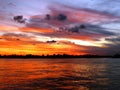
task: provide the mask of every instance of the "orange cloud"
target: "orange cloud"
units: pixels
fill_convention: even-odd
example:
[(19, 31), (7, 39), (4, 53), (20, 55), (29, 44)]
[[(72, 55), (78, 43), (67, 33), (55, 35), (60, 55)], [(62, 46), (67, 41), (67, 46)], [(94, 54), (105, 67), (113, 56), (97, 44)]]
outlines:
[(22, 30), (20, 31), (29, 32), (37, 32), (46, 33), (50, 33), (54, 32), (54, 30), (49, 28), (50, 29), (46, 28), (41, 28), (29, 27), (23, 27), (18, 29)]
[(1, 25), (0, 26), (0, 32), (1, 30), (4, 31), (11, 31), (9, 30), (14, 31), (18, 30), (18, 28), (14, 26)]
[(37, 35), (37, 32), (39, 36), (40, 34), (46, 37), (60, 38), (76, 39), (79, 40), (85, 40), (92, 41), (93, 40), (93, 36), (99, 38), (103, 37), (104, 35), (99, 34), (95, 33), (97, 34), (92, 34), (88, 33), (87, 36), (83, 34), (79, 33), (75, 33), (63, 31), (58, 32), (60, 31), (55, 31), (54, 29), (42, 28), (36, 28), (26, 27), (22, 27), (24, 28), (20, 28), (18, 29), (24, 32), (36, 33)]
[[(44, 55), (51, 54), (49, 55), (56, 54), (86, 54), (83, 52), (82, 51), (83, 50), (85, 49), (82, 47), (76, 46), (78, 45), (70, 44), (66, 44), (60, 43), (62, 44), (55, 44), (57, 43), (53, 44), (43, 43), (38, 42), (40, 43), (36, 42), (32, 42), (16, 41), (0, 41), (0, 54), (8, 54), (6, 55), (12, 54), (23, 55), (28, 54), (39, 55), (46, 54)], [(80, 51), (81, 49), (81, 52)]]

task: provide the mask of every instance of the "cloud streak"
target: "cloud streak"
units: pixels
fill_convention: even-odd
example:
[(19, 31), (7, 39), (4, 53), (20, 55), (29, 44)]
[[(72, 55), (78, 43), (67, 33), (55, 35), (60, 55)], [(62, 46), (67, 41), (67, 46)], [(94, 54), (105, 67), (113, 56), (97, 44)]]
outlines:
[[(45, 1), (34, 0), (28, 1), (30, 0), (5, 0), (7, 1), (0, 0), (1, 5), (0, 6), (0, 44), (0, 51), (7, 54), (13, 54), (11, 53), (20, 54), (30, 54), (28, 53), (35, 54), (64, 54), (62, 53), (71, 54), (113, 54), (119, 52), (118, 48), (120, 44), (119, 39), (120, 35), (119, 30), (120, 19), (119, 8), (119, 0), (110, 1), (106, 0), (101, 1), (95, 0), (86, 0), (82, 1), (80, 0), (76, 0), (76, 3), (71, 0), (57, 1), (59, 0), (43, 0)], [(7, 52), (11, 50), (13, 50), (13, 52)], [(113, 6), (113, 8), (110, 7)]]

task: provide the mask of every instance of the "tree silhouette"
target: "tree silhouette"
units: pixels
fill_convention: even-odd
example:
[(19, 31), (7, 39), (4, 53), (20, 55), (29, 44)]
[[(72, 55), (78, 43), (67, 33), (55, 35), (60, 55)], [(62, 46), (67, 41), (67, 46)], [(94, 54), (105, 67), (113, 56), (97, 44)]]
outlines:
[(116, 54), (112, 56), (113, 55), (100, 55), (102, 56), (98, 55), (89, 55), (91, 54), (83, 55), (75, 55), (63, 54), (59, 54), (47, 55), (49, 54), (45, 55), (44, 54), (40, 55), (34, 55), (30, 54), (24, 55), (18, 55), (15, 54), (11, 55), (0, 55), (0, 58), (120, 58), (120, 54)]

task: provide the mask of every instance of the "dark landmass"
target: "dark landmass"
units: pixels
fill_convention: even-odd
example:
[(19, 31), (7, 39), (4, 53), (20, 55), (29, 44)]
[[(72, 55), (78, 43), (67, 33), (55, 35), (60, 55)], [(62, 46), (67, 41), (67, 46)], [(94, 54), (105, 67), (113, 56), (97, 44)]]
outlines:
[(0, 55), (0, 58), (120, 58), (120, 54), (110, 55), (70, 55), (66, 54), (60, 55), (61, 54), (47, 55), (36, 55), (29, 54), (25, 55)]

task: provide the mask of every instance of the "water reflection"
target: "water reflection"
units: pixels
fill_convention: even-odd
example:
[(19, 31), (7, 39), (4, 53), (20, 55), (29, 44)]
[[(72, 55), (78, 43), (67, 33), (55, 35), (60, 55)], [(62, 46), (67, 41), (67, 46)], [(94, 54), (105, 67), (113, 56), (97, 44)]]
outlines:
[(48, 90), (110, 90), (110, 88), (108, 89), (108, 88), (110, 84), (110, 79), (111, 78), (107, 77), (109, 72), (109, 68), (108, 68), (110, 63), (101, 62), (105, 60), (101, 60), (95, 61), (97, 60), (77, 59), (62, 59), (64, 60), (58, 59), (53, 59), (55, 60), (49, 59), (29, 59), (31, 60), (23, 59), (13, 59), (15, 60), (9, 59), (0, 59), (0, 90), (4, 89), (7, 90)]

